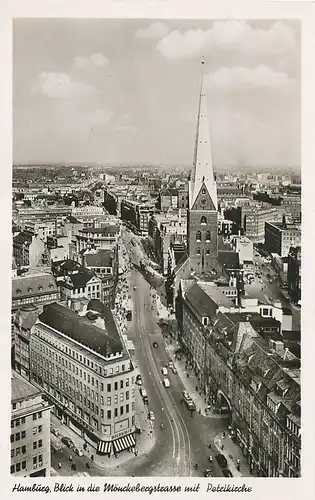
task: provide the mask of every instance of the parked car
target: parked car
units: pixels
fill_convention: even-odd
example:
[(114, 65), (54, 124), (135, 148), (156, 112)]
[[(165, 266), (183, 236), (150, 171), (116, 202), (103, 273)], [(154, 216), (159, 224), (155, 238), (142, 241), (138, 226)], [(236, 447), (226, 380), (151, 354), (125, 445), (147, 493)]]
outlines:
[(168, 364), (168, 367), (171, 368), (175, 365), (174, 364), (172, 360), (170, 360)]
[(213, 477), (213, 471), (210, 469), (205, 469), (203, 473), (203, 476), (206, 477)]
[(73, 450), (79, 457), (82, 457), (83, 455), (83, 451), (78, 448), (75, 447)]
[(168, 378), (164, 378), (163, 381), (164, 386), (167, 388), (171, 387), (170, 386), (170, 382)]
[(74, 444), (72, 440), (66, 436), (62, 437), (61, 441), (67, 446), (72, 449), (73, 447), (74, 449)]
[(141, 374), (137, 374), (136, 377), (136, 381), (141, 380), (142, 376), (141, 378)]
[(147, 395), (147, 393), (145, 389), (144, 388), (140, 388), (140, 393), (142, 397), (146, 397)]
[(227, 468), (227, 461), (224, 455), (222, 454), (217, 454), (216, 457), (216, 459), (218, 463), (220, 466), (221, 467), (225, 469)]
[(149, 411), (148, 416), (149, 420), (154, 421), (155, 421), (155, 416), (153, 412), (154, 411)]
[(196, 406), (192, 399), (186, 399), (185, 402), (187, 407), (190, 411), (194, 411), (196, 410)]
[(168, 371), (166, 367), (163, 367), (162, 370), (161, 369), (163, 375), (166, 376), (168, 375)]
[(227, 477), (233, 477), (233, 475), (229, 469), (225, 469), (222, 471), (224, 476)]
[(158, 344), (155, 340), (153, 343), (153, 347), (156, 348), (158, 347)]
[(175, 374), (177, 374), (178, 373), (176, 368), (175, 367), (174, 365), (172, 368), (172, 372)]
[(144, 404), (147, 405), (149, 404), (149, 400), (148, 396), (144, 396), (143, 399)]
[(53, 434), (58, 437), (60, 434), (59, 430), (52, 427), (51, 426), (51, 430), (52, 434)]
[(133, 288), (134, 291), (137, 291), (137, 287), (135, 285)]

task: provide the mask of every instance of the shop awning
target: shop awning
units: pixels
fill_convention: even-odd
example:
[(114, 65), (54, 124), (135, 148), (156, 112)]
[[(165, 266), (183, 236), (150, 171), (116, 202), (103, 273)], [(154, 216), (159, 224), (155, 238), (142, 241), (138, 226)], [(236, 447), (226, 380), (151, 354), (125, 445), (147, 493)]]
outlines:
[(135, 439), (133, 434), (131, 434), (126, 436), (125, 436), (114, 441), (113, 442), (114, 450), (115, 452), (119, 452), (124, 450), (130, 447), (134, 447), (135, 445)]
[(110, 441), (99, 441), (98, 445), (98, 449), (97, 451), (102, 454), (110, 454), (112, 449), (112, 442)]

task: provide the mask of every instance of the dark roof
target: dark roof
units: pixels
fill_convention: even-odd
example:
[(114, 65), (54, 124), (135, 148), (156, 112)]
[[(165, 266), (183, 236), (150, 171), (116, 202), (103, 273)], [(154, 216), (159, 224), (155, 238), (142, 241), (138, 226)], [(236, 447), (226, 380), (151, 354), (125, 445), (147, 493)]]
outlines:
[(85, 261), (85, 265), (88, 267), (110, 267), (112, 266), (113, 258), (113, 254), (111, 250), (107, 249), (101, 249), (96, 253), (86, 253), (84, 257)]
[(33, 385), (28, 381), (15, 372), (12, 372), (11, 385), (11, 401), (13, 402), (26, 399), (33, 396), (41, 394), (42, 391)]
[(76, 270), (83, 270), (84, 268), (80, 263), (74, 260), (70, 259), (60, 261), (56, 261), (52, 263), (52, 270), (55, 276), (63, 276)]
[(87, 269), (83, 269), (76, 273), (73, 273), (68, 276), (70, 279), (74, 288), (76, 289), (80, 288), (84, 288), (86, 285), (91, 279), (91, 278), (96, 275), (91, 271)]
[(221, 265), (225, 267), (227, 269), (238, 269), (240, 265), (239, 260), (239, 254), (233, 251), (219, 250), (218, 253), (218, 259)]
[(22, 231), (13, 238), (13, 242), (16, 243), (29, 243), (29, 245), (32, 241), (33, 236), (31, 233)]
[(207, 317), (213, 317), (217, 310), (217, 304), (199, 287), (197, 283), (193, 283), (189, 288), (186, 293), (186, 299), (193, 308), (200, 316)]
[(48, 273), (39, 273), (32, 275), (26, 275), (22, 277), (18, 277), (12, 278), (12, 300), (19, 299), (27, 296), (31, 297), (32, 296), (41, 295), (49, 293), (57, 292), (57, 287), (55, 279), (53, 275)]
[(107, 225), (109, 226), (98, 227), (100, 228), (92, 227), (86, 227), (81, 230), (81, 232), (86, 233), (105, 234), (114, 233), (118, 233), (119, 231), (119, 227), (114, 225)]
[[(104, 318), (106, 330), (92, 324), (87, 318), (80, 316), (76, 313), (58, 303), (54, 303), (44, 307), (43, 313), (39, 316), (39, 320), (44, 324), (62, 333), (70, 338), (91, 349), (95, 352), (106, 357), (117, 352), (121, 352), (123, 348), (118, 331), (110, 310), (107, 311)], [(96, 303), (92, 305), (96, 308)]]
[(75, 217), (71, 215), (70, 214), (67, 218), (68, 222), (73, 223), (71, 224), (76, 224), (81, 222)]

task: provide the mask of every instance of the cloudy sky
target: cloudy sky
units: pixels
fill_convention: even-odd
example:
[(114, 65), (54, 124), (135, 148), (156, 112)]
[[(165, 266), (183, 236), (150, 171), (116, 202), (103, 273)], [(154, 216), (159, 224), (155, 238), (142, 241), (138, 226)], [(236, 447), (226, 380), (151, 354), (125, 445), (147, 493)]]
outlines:
[(14, 71), (13, 86), (14, 106), (13, 154), (15, 163), (55, 162), (68, 163), (144, 163), (170, 165), (190, 165), (193, 156), (200, 77), (200, 58), (205, 57), (205, 73), (214, 164), (218, 167), (222, 165), (300, 165), (300, 37), (299, 24), (291, 21), (193, 21), (125, 20), (19, 19), (14, 22), (13, 57)]

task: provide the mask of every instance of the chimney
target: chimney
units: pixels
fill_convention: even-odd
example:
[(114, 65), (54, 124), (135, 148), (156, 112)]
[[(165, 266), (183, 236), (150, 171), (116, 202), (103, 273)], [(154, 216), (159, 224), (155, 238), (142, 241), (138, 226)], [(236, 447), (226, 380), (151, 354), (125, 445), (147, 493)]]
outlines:
[(282, 219), (282, 225), (283, 229), (286, 229), (286, 218), (285, 214), (283, 214)]

